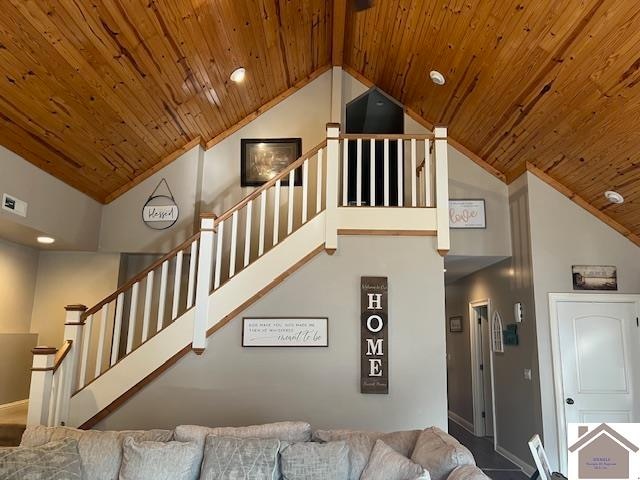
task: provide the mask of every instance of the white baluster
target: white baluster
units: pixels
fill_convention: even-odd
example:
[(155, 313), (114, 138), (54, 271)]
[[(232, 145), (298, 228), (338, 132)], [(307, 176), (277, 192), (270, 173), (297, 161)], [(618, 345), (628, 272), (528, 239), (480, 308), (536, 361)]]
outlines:
[(124, 293), (122, 292), (117, 296), (116, 303), (116, 312), (114, 322), (114, 329), (111, 348), (111, 354), (110, 365), (113, 366), (117, 362), (118, 358), (122, 324), (122, 320), (124, 301)]
[(176, 256), (175, 268), (174, 285), (173, 293), (172, 310), (172, 319), (176, 319), (178, 317), (180, 297), (181, 292), (183, 259), (184, 253), (181, 249)]
[(95, 379), (101, 374), (104, 350), (104, 346), (106, 337), (107, 323), (108, 319), (109, 303), (106, 303), (102, 308), (101, 321), (99, 337), (98, 341), (96, 358), (95, 371)]
[(216, 237), (216, 256), (214, 274), (214, 289), (217, 289), (220, 285), (221, 281), (222, 259), (222, 255), (224, 228), (224, 221), (221, 221), (218, 225), (218, 229)]
[(164, 325), (164, 321), (166, 302), (166, 297), (168, 274), (168, 269), (169, 265), (168, 260), (162, 263), (161, 272), (160, 288), (158, 310), (157, 322), (157, 326), (156, 331), (158, 332), (162, 329)]
[(56, 372), (54, 374), (56, 389), (55, 396), (53, 414), (53, 421), (51, 426), (59, 426), (63, 407), (63, 394), (67, 371), (65, 362), (62, 362)]
[(82, 336), (82, 353), (80, 367), (80, 372), (78, 382), (78, 388), (82, 388), (86, 383), (86, 378), (88, 363), (89, 348), (91, 340), (93, 326), (94, 320), (94, 314), (87, 316), (85, 323), (85, 330)]
[(349, 164), (349, 160), (348, 156), (349, 152), (348, 147), (349, 140), (344, 138), (343, 143), (343, 185), (342, 206), (348, 206), (348, 182)]
[(316, 186), (317, 190), (316, 197), (316, 213), (320, 212), (322, 208), (322, 189), (323, 179), (322, 181), (323, 173), (323, 150), (322, 148), (318, 150), (317, 161), (317, 173)]
[(128, 354), (132, 351), (133, 347), (133, 343), (135, 334), (135, 328), (137, 309), (138, 304), (139, 286), (139, 282), (137, 282), (132, 286), (131, 297), (128, 330), (127, 337), (126, 350), (126, 354)]
[(193, 306), (194, 302), (195, 287), (196, 275), (196, 270), (198, 250), (198, 241), (197, 239), (192, 242), (191, 246), (189, 266), (188, 290), (187, 295), (187, 301), (186, 308), (189, 309)]
[(309, 162), (308, 159), (303, 162), (302, 171), (302, 207), (301, 220), (302, 224), (305, 224), (307, 220), (308, 200), (308, 164)]
[(238, 214), (237, 210), (233, 212), (232, 217), (231, 245), (230, 255), (229, 270), (229, 278), (233, 277), (235, 274), (236, 263), (237, 243)]
[(426, 139), (425, 142), (425, 159), (423, 169), (425, 192), (425, 205), (428, 207), (433, 207), (433, 203), (432, 198), (433, 198), (432, 189), (432, 169), (431, 165), (430, 140)]
[(211, 286), (215, 232), (216, 220), (213, 215), (201, 215), (200, 224), (200, 238), (198, 260), (196, 294), (194, 313), (192, 349), (199, 354), (203, 352), (207, 344), (207, 329), (209, 314), (209, 301), (211, 290)]
[(357, 153), (356, 162), (356, 205), (361, 207), (362, 199), (362, 139), (358, 138), (356, 144)]
[(280, 196), (281, 180), (277, 180), (275, 184), (274, 199), (274, 218), (273, 223), (274, 221), (273, 232), (273, 244), (274, 246), (278, 243), (279, 239), (279, 227), (280, 205)]
[(145, 296), (143, 317), (142, 336), (142, 342), (145, 342), (149, 337), (150, 319), (152, 307), (153, 286), (154, 282), (154, 271), (150, 271), (147, 275), (146, 282), (146, 289)]
[(411, 145), (411, 168), (410, 172), (411, 182), (412, 207), (417, 207), (417, 200), (418, 196), (417, 191), (417, 173), (416, 169), (417, 167), (416, 158), (417, 154), (416, 150), (417, 144), (416, 139), (411, 139), (410, 145)]
[(384, 139), (384, 166), (383, 164), (384, 170), (384, 206), (387, 207), (389, 206), (389, 175), (390, 177), (389, 170), (389, 139)]
[(401, 140), (397, 140), (397, 198), (397, 204), (400, 208), (403, 206), (404, 194), (403, 187), (404, 181), (403, 166), (404, 162), (403, 147), (403, 140), (399, 139)]
[(260, 218), (259, 235), (258, 256), (262, 256), (264, 252), (265, 237), (266, 215), (266, 211), (267, 193), (265, 189), (261, 193)]
[(287, 235), (291, 234), (293, 230), (293, 224), (294, 202), (294, 198), (295, 176), (295, 169), (293, 169), (289, 172), (288, 191), (288, 206), (287, 229)]
[(252, 216), (253, 200), (250, 200), (247, 205), (246, 212), (245, 238), (244, 253), (244, 260), (243, 264), (245, 268), (248, 266), (250, 260), (251, 240)]
[(376, 203), (376, 142), (373, 138), (370, 141), (370, 205), (375, 207)]

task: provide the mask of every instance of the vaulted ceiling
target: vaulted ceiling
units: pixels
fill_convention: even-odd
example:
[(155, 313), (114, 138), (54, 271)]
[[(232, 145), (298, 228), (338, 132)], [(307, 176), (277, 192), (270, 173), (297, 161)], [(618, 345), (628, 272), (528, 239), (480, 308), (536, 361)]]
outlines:
[[(244, 119), (250, 118), (333, 63), (343, 64), (346, 69), (397, 98), (426, 123), (447, 123), (452, 140), (464, 146), (479, 163), (502, 178), (512, 179), (529, 168), (634, 240), (640, 235), (640, 6), (635, 0), (376, 0), (373, 7), (360, 13), (341, 6), (352, 0), (85, 0), (5, 0), (0, 21), (0, 143), (49, 172), (100, 201), (109, 201), (145, 174), (194, 143), (211, 141)], [(616, 189), (627, 198), (623, 205), (613, 206), (602, 197), (606, 189)], [(229, 74), (240, 64), (248, 69), (247, 80), (239, 86), (229, 81)], [(427, 79), (432, 68), (445, 74), (448, 83), (438, 88)]]

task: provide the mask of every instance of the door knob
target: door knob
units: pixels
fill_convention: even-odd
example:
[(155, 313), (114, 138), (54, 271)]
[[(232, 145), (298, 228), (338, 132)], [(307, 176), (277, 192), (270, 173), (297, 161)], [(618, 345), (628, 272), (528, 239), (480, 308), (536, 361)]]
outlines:
[(573, 398), (568, 398), (567, 397), (566, 402), (569, 405), (573, 405), (575, 403)]

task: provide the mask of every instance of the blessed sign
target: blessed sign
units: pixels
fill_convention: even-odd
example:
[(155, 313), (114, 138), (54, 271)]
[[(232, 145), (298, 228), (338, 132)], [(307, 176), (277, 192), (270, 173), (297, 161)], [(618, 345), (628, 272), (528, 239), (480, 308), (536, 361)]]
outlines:
[(143, 208), (143, 221), (148, 222), (161, 222), (176, 221), (178, 218), (178, 209), (177, 205), (148, 205)]
[(388, 394), (389, 388), (388, 343), (388, 283), (386, 277), (361, 277), (361, 393), (368, 394)]
[(242, 343), (244, 347), (328, 347), (328, 318), (244, 318)]

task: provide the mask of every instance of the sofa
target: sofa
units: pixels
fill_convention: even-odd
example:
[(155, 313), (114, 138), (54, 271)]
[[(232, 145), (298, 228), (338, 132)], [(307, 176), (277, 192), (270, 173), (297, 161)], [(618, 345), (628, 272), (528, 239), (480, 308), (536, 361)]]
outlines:
[(454, 438), (438, 428), (387, 433), (346, 430), (313, 430), (306, 422), (281, 422), (247, 427), (208, 427), (182, 424), (173, 430), (119, 431), (78, 430), (66, 427), (29, 426), (24, 433), (19, 447), (0, 448), (0, 479), (11, 478), (74, 480), (135, 480), (139, 479), (168, 480), (462, 480), (488, 480), (482, 471), (476, 467), (472, 454)]

